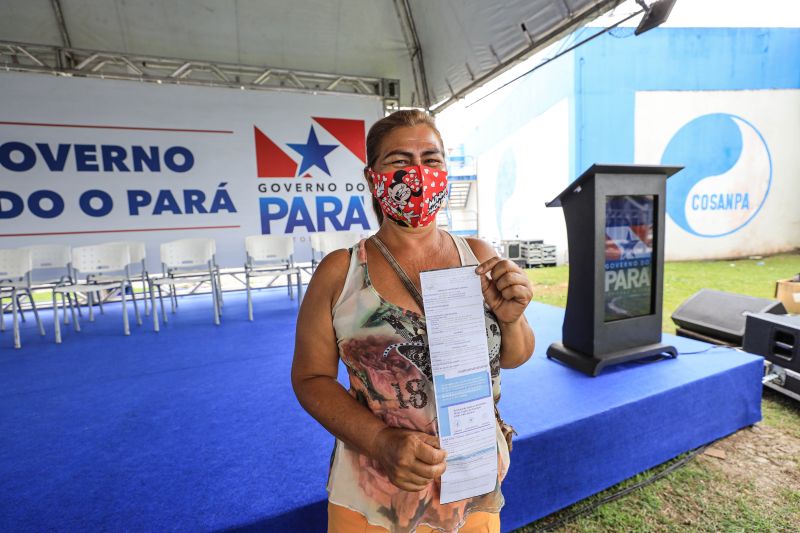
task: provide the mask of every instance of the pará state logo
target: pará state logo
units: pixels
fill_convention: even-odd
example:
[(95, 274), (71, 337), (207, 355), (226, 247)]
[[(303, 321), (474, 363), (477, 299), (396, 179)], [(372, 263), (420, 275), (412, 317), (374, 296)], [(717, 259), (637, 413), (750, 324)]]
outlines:
[(311, 117), (313, 121), (311, 125), (305, 142), (286, 142), (284, 147), (264, 133), (260, 128), (254, 125), (254, 135), (258, 178), (275, 178), (312, 177), (309, 171), (316, 168), (327, 176), (332, 176), (325, 157), (341, 145), (320, 143), (315, 126), (324, 129), (364, 164), (366, 160), (365, 135), (365, 120), (317, 117)]
[(696, 236), (710, 238), (722, 237), (739, 231), (755, 218), (763, 206), (769, 193), (772, 179), (772, 158), (764, 137), (752, 123), (740, 116), (724, 113), (714, 113), (700, 116), (685, 124), (673, 135), (662, 156), (661, 163), (667, 165), (682, 165), (686, 169), (667, 180), (667, 213), (678, 226)]

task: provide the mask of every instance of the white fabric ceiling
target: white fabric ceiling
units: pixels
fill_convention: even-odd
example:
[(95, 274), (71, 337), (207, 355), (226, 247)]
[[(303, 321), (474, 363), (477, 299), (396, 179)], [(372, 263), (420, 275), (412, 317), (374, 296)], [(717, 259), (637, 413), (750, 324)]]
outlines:
[[(461, 0), (0, 0), (0, 41), (66, 46), (53, 7), (60, 5), (69, 44), (74, 48), (241, 64), (400, 80), (401, 105), (435, 105), (464, 92), (503, 70), (514, 61), (545, 46), (555, 38), (619, 4), (620, 0), (507, 0), (501, 1)], [(422, 69), (411, 59), (417, 42), (421, 50)], [(404, 15), (410, 10), (412, 22)]]

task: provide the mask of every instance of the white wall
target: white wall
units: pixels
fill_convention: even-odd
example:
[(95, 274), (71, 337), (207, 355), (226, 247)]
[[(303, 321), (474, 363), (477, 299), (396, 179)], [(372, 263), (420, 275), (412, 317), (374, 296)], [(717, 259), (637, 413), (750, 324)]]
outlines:
[(479, 228), (481, 236), (489, 240), (514, 239), (542, 239), (548, 244), (556, 244), (558, 252), (558, 263), (566, 261), (567, 238), (564, 218), (562, 209), (544, 207), (546, 202), (552, 200), (571, 180), (569, 174), (569, 105), (567, 99), (563, 99), (482, 154), (478, 160)]
[[(758, 91), (658, 91), (637, 93), (635, 117), (635, 162), (640, 163), (661, 164), (670, 141), (679, 137), (681, 130), (692, 145), (691, 152), (683, 154), (687, 162), (703, 166), (703, 158), (720, 160), (728, 156), (733, 165), (724, 165), (715, 172), (701, 172), (691, 179), (694, 183), (688, 193), (677, 195), (670, 191), (671, 181), (688, 178), (681, 172), (668, 181), (669, 201), (685, 199), (682, 208), (685, 218), (668, 216), (666, 228), (666, 260), (726, 258), (793, 250), (800, 242), (800, 154), (797, 147), (800, 136), (800, 90), (762, 90)], [(711, 129), (691, 131), (692, 125), (702, 126), (701, 121), (714, 116), (729, 117), (738, 128), (741, 136), (741, 151), (734, 154), (736, 143), (729, 145)], [(732, 203), (718, 203), (732, 197)]]

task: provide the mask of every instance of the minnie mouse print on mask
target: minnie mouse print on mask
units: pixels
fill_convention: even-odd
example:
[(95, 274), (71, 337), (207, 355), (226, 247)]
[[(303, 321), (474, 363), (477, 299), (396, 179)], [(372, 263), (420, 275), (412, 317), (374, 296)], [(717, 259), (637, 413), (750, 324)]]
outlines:
[(435, 169), (424, 166), (412, 166), (386, 173), (378, 174), (370, 169), (368, 172), (373, 184), (373, 195), (379, 202), (384, 215), (402, 226), (411, 227), (424, 227), (434, 221), (438, 210), (443, 204), (447, 196), (447, 171), (440, 169)]

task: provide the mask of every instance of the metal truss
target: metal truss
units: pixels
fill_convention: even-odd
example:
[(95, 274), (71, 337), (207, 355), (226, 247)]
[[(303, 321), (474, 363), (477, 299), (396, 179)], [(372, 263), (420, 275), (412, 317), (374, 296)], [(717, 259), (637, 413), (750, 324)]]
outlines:
[(297, 70), (140, 55), (4, 41), (0, 41), (0, 70), (34, 72), (68, 76), (192, 85), (227, 87), (245, 90), (275, 90), (311, 93), (356, 94), (380, 97), (386, 110), (399, 108), (400, 96), (400, 80), (373, 77), (341, 75)]

